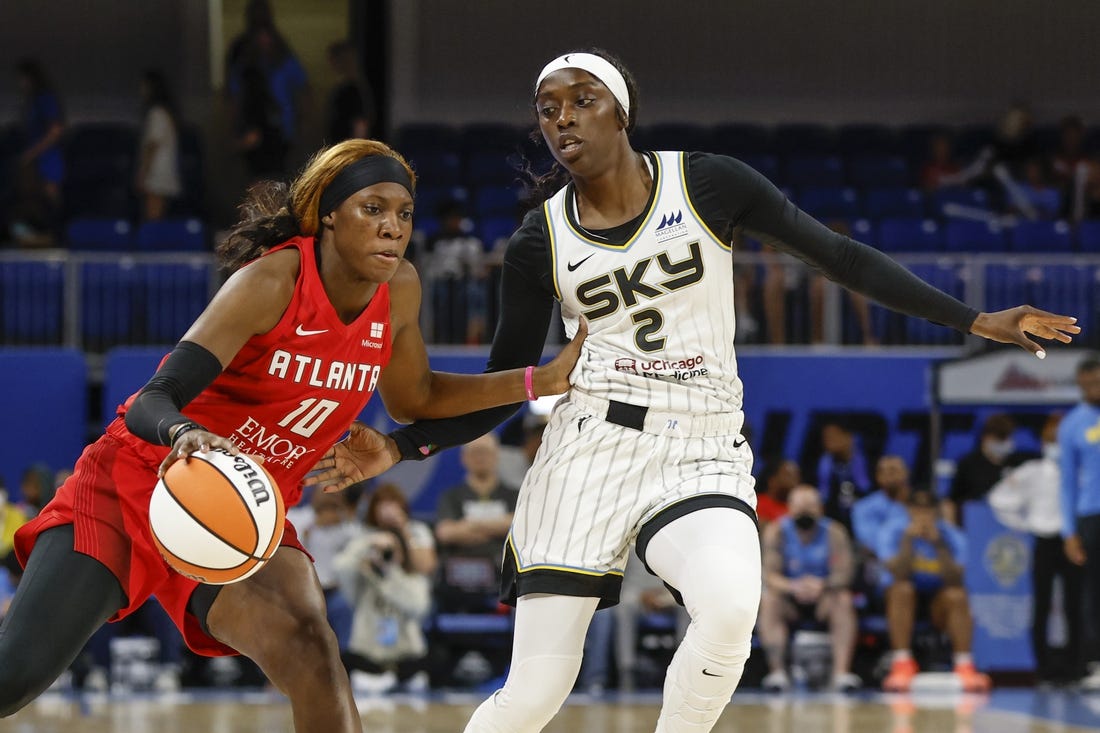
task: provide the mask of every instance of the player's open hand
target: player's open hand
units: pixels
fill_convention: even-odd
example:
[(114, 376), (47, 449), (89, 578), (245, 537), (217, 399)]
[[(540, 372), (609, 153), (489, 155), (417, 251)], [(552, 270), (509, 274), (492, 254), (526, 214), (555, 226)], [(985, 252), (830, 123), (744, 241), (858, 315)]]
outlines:
[(181, 434), (173, 444), (172, 449), (161, 463), (158, 469), (158, 476), (163, 477), (165, 473), (172, 464), (181, 459), (185, 460), (193, 453), (198, 451), (205, 452), (216, 449), (222, 449), (233, 455), (238, 455), (240, 451), (235, 444), (223, 437), (208, 431), (199, 429), (191, 429)]
[(1075, 325), (1077, 318), (1055, 314), (1040, 310), (1028, 305), (1022, 305), (1011, 309), (988, 313), (980, 313), (971, 327), (971, 333), (996, 342), (1015, 344), (1041, 358), (1046, 358), (1044, 348), (1028, 337), (1028, 334), (1044, 339), (1055, 340), (1069, 344), (1072, 340), (1072, 335), (1080, 333), (1080, 327)]
[(582, 316), (579, 320), (578, 330), (572, 339), (552, 361), (543, 366), (536, 367), (532, 375), (532, 385), (536, 394), (540, 396), (564, 394), (571, 388), (569, 377), (581, 353), (582, 345), (588, 334), (588, 321)]
[(303, 483), (308, 486), (320, 486), (324, 492), (340, 491), (353, 484), (381, 474), (400, 461), (400, 454), (394, 440), (360, 422), (354, 422), (346, 438), (335, 445), (320, 459)]

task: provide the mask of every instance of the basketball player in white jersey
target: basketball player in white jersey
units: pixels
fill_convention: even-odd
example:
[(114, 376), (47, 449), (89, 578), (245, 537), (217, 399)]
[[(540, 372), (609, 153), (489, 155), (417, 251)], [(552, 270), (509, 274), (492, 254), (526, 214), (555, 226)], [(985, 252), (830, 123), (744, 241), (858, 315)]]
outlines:
[[(465, 730), (476, 733), (534, 733), (548, 724), (574, 685), (589, 619), (597, 608), (616, 604), (629, 548), (682, 599), (692, 622), (669, 668), (656, 730), (663, 733), (709, 732), (737, 686), (748, 655), (760, 597), (761, 567), (750, 450), (742, 437), (742, 389), (735, 362), (731, 231), (738, 224), (775, 247), (799, 257), (837, 282), (894, 309), (1045, 355), (1024, 333), (1069, 343), (1075, 320), (1026, 307), (981, 314), (920, 280), (883, 254), (831, 231), (797, 209), (767, 180), (734, 158), (699, 153), (633, 151), (629, 141), (637, 104), (633, 80), (619, 62), (605, 52), (568, 53), (548, 63), (536, 81), (533, 102), (542, 135), (560, 167), (556, 193), (528, 215), (509, 243), (503, 270), (501, 320), (491, 351), (490, 371), (538, 362), (556, 298), (569, 335), (585, 317), (591, 329), (571, 378), (572, 389), (553, 411), (541, 447), (523, 485), (505, 552), (503, 597), (517, 606), (512, 663), (506, 684), (479, 707)], [(513, 414), (516, 406), (446, 420), (417, 422), (384, 437), (360, 427), (323, 462), (317, 482), (336, 488), (386, 469), (399, 459), (416, 459), (476, 437)]]

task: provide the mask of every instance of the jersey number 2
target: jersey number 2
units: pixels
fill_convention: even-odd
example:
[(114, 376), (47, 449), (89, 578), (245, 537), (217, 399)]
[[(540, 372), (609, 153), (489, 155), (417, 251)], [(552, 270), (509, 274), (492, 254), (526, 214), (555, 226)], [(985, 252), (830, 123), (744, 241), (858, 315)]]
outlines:
[(663, 317), (660, 311), (654, 308), (637, 311), (631, 317), (633, 322), (638, 325), (634, 339), (639, 350), (648, 353), (658, 351), (664, 348), (667, 337), (655, 335), (663, 328)]
[[(290, 426), (290, 431), (304, 437), (311, 437), (317, 429), (339, 405), (338, 402), (325, 399), (309, 398), (302, 401), (299, 407), (289, 413), (277, 424), (281, 427)], [(299, 418), (293, 425), (289, 424), (297, 418)]]

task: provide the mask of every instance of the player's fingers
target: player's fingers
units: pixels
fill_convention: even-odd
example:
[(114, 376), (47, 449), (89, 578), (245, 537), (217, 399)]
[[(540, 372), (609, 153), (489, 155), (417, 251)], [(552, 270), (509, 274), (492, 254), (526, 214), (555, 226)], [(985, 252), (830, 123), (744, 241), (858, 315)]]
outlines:
[(1045, 351), (1041, 346), (1025, 336), (1021, 331), (1013, 340), (1017, 345), (1033, 354), (1039, 358), (1044, 359), (1046, 355)]
[(1032, 307), (1033, 306), (1025, 306), (1026, 310), (1027, 316), (1038, 318), (1053, 325), (1071, 325), (1077, 323), (1077, 318), (1072, 316), (1057, 314)]

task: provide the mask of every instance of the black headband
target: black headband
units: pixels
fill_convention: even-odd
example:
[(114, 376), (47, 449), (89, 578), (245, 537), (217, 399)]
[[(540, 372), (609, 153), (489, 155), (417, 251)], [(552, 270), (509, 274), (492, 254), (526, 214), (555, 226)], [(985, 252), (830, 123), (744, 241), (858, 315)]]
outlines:
[(340, 171), (322, 193), (320, 199), (318, 216), (323, 217), (338, 207), (342, 202), (355, 193), (370, 186), (384, 182), (396, 183), (404, 187), (412, 194), (413, 190), (412, 181), (406, 168), (394, 157), (383, 154), (377, 154), (364, 157), (350, 164)]

